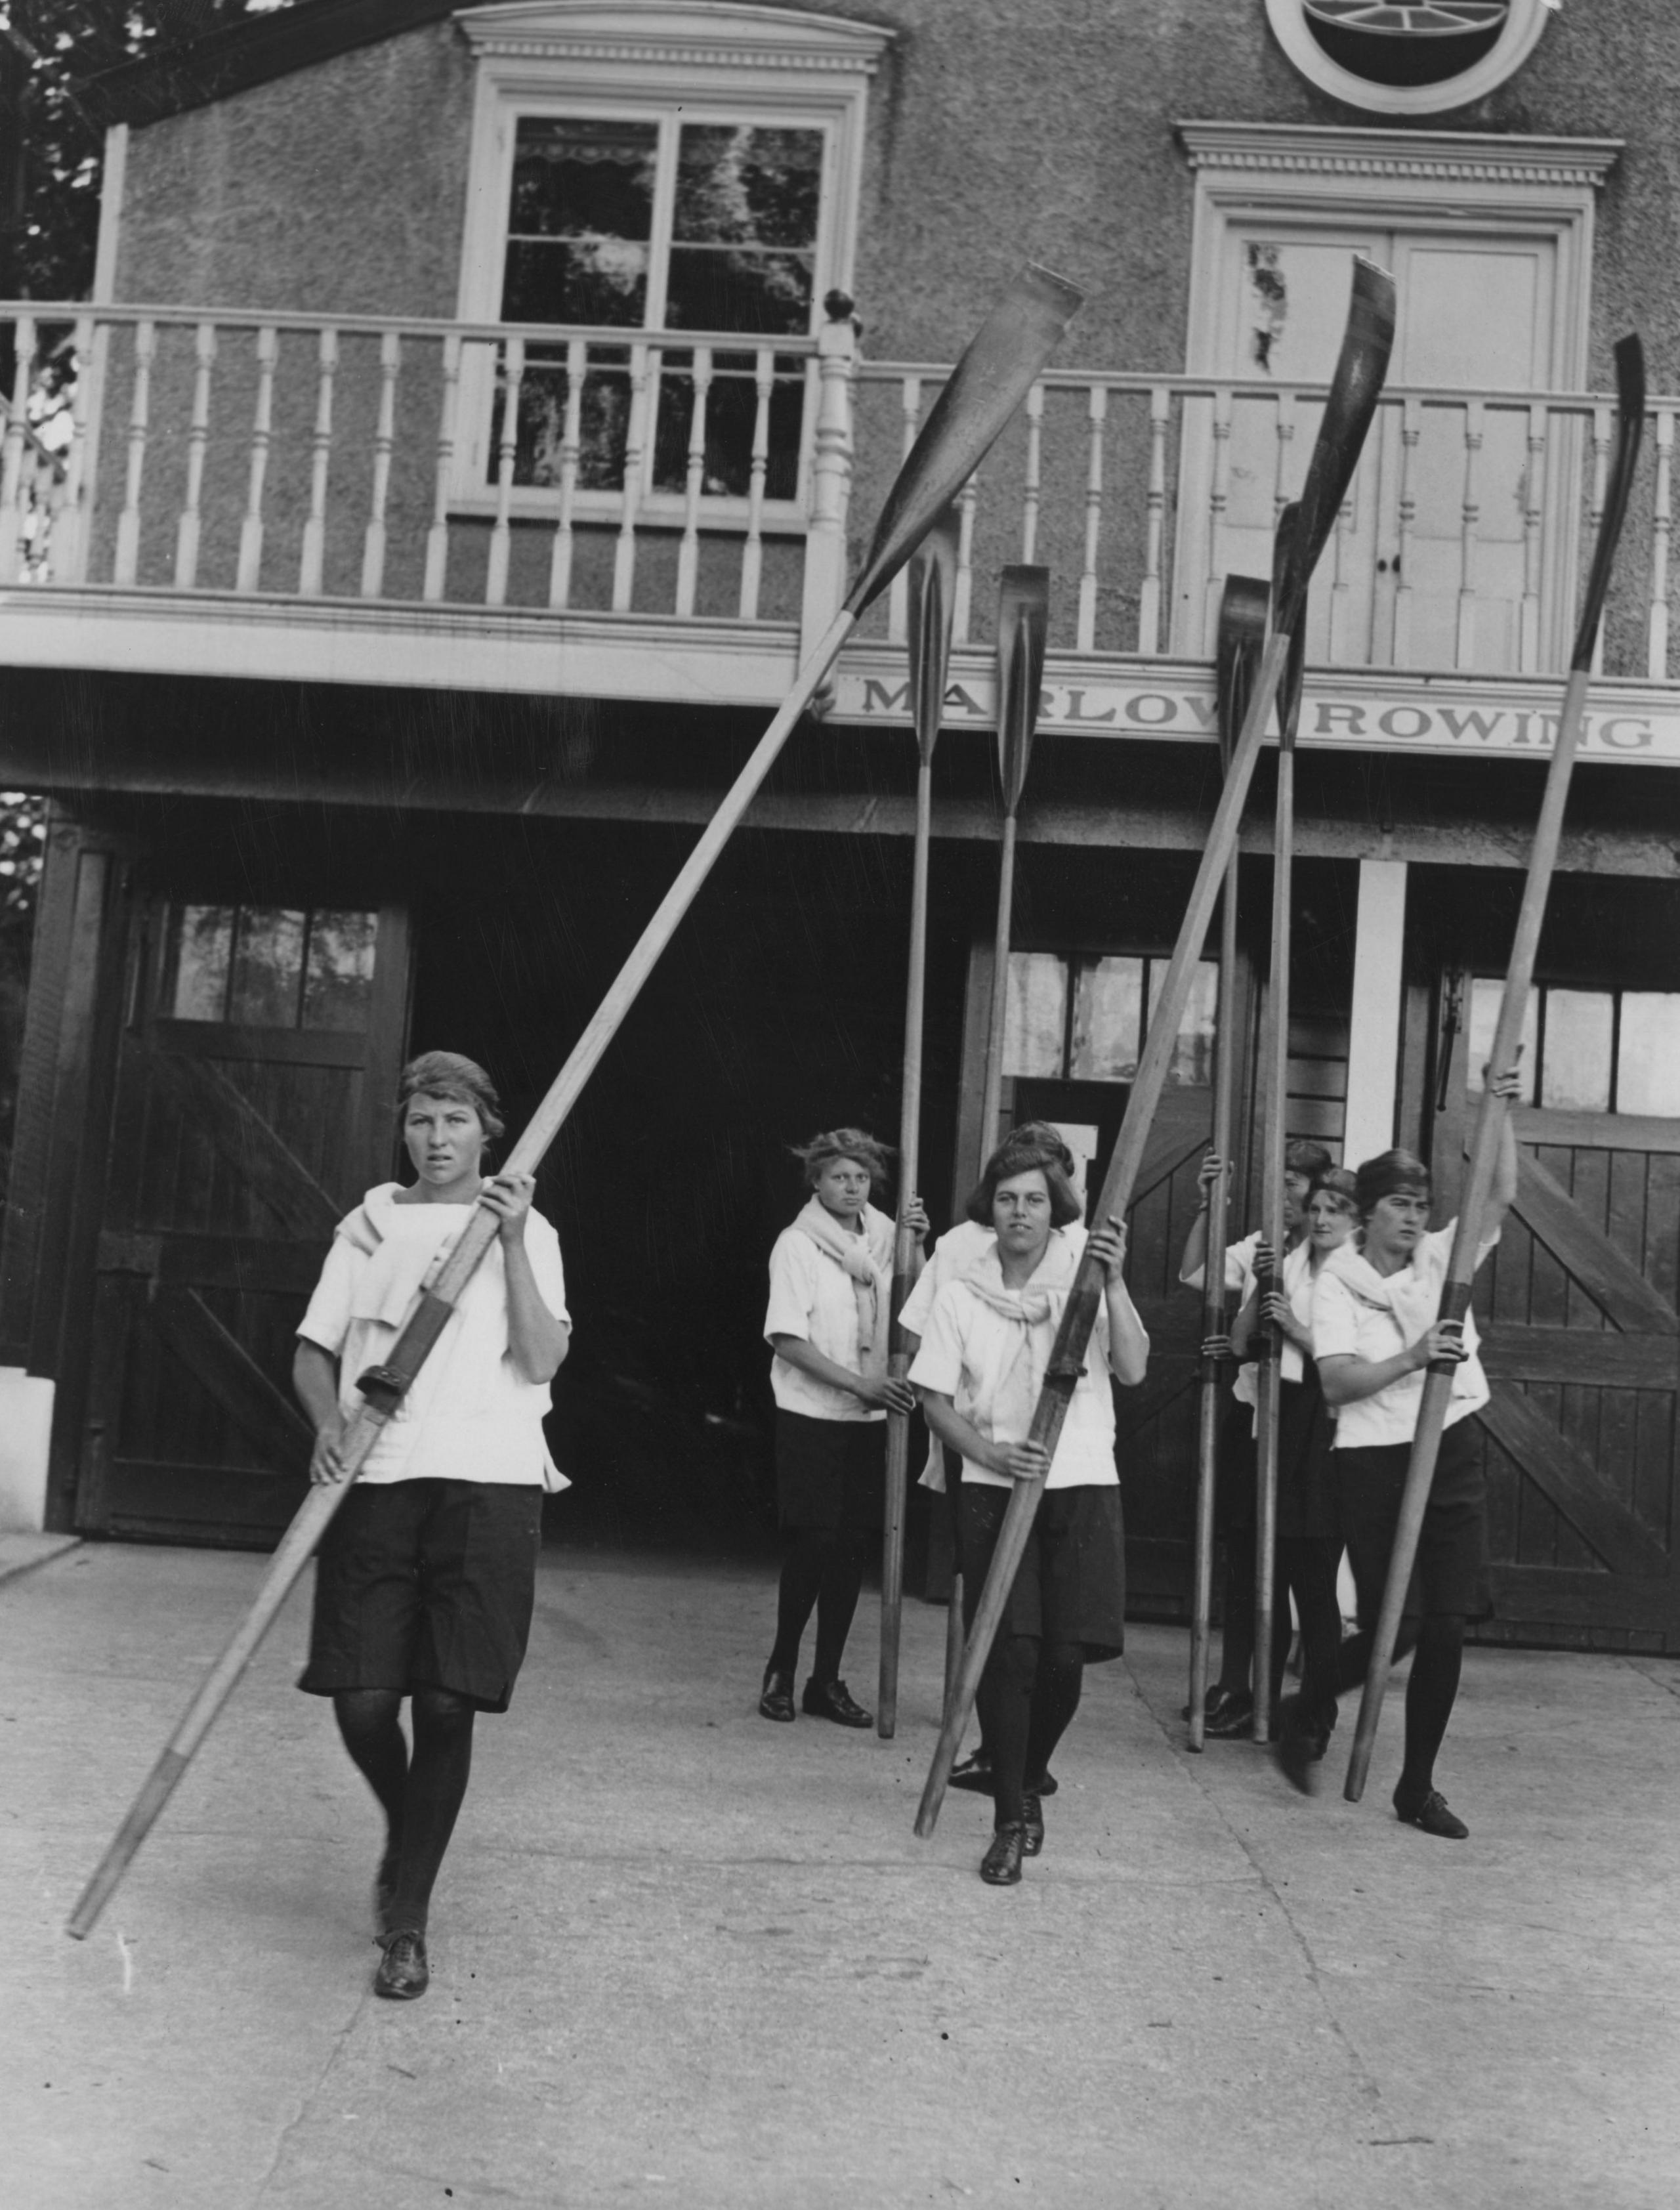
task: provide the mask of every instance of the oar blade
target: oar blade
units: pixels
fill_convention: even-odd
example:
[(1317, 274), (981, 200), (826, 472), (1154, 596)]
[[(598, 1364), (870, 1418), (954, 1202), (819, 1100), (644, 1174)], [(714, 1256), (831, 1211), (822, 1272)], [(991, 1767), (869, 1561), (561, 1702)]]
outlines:
[(1047, 567), (1020, 565), (1003, 567), (1001, 576), (997, 636), (997, 734), (1001, 787), (1005, 813), (1013, 815), (1018, 810), (1028, 770), (1041, 698), (1047, 637), (1050, 577)]
[(1226, 577), (1218, 623), (1216, 652), (1216, 685), (1219, 736), (1223, 764), (1227, 766), (1244, 721), (1263, 647), (1270, 598), (1268, 584), (1257, 578), (1231, 574)]
[(1644, 430), (1647, 387), (1642, 344), (1637, 334), (1619, 340), (1614, 350), (1618, 396), (1616, 449), (1570, 664), (1573, 671), (1590, 671)]
[(1308, 582), (1322, 554), (1355, 473), (1385, 379), (1393, 347), (1395, 323), (1395, 287), (1392, 275), (1365, 257), (1356, 254), (1348, 317), (1343, 342), (1299, 501), (1301, 514), (1296, 534), (1296, 551), (1274, 611), (1274, 626), (1291, 635), (1298, 625)]
[(958, 564), (959, 520), (954, 508), (948, 506), (935, 522), (912, 559), (909, 570), (909, 665), (912, 715), (922, 763), (930, 764), (939, 731), (948, 679)]
[(866, 561), (845, 603), (852, 614), (860, 614), (900, 571), (942, 509), (948, 504), (989, 450), (1047, 362), (1084, 296), (1075, 286), (1031, 263), (1020, 272), (971, 341), (944, 386), (888, 496)]
[[(1307, 593), (1304, 583), (1298, 603), (1298, 614), (1291, 633), (1291, 649), (1278, 696), (1277, 708), (1281, 746), (1292, 751), (1298, 733), (1304, 688)], [(1279, 517), (1274, 535), (1273, 602), (1281, 604), (1288, 594), (1292, 564), (1300, 558), (1301, 509), (1298, 501), (1286, 504)]]

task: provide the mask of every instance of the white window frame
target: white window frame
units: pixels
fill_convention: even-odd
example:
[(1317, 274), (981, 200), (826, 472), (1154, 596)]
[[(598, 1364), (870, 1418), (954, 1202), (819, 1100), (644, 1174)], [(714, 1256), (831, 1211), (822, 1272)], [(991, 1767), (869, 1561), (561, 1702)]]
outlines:
[(1428, 86), (1388, 86), (1360, 76), (1336, 63), (1318, 43), (1304, 17), (1302, 0), (1265, 0), (1272, 33), (1295, 68), (1319, 89), (1357, 109), (1385, 115), (1411, 116), (1443, 113), (1477, 102), (1508, 80), (1527, 60), (1551, 20), (1555, 0), (1511, 0), (1509, 15), (1494, 46), (1478, 61), (1451, 78)]
[[(475, 55), (476, 82), (458, 304), (459, 319), (479, 324), (500, 320), (516, 120), (526, 116), (578, 116), (654, 123), (673, 136), (681, 122), (822, 130), (825, 146), (810, 330), (820, 329), (824, 294), (852, 290), (869, 82), (894, 34), (876, 26), (800, 11), (705, 0), (507, 0), (461, 13), (453, 19)], [(464, 347), (451, 506), (466, 513), (492, 513), (497, 504), (488, 449), (495, 372), (491, 347)], [(808, 371), (805, 422), (795, 496), (764, 502), (763, 522), (783, 531), (804, 526), (815, 381)], [(648, 439), (635, 496), (637, 512), (648, 522), (681, 523), (684, 495), (652, 488), (652, 439)], [(708, 528), (746, 527), (748, 499), (708, 495), (702, 509)], [(575, 508), (580, 518), (618, 516), (623, 492), (579, 492)], [(529, 485), (513, 488), (512, 511), (551, 515), (553, 489)], [(743, 332), (739, 352), (775, 347), (774, 340)], [(662, 181), (672, 166), (662, 138)], [(626, 328), (627, 347), (641, 334)]]
[[(1189, 375), (1220, 374), (1219, 287), (1231, 226), (1268, 219), (1411, 230), (1501, 231), (1551, 239), (1557, 257), (1551, 335), (1559, 389), (1585, 389), (1589, 350), (1591, 281), (1597, 192), (1623, 149), (1621, 141), (1185, 119), (1173, 126), (1195, 172), (1186, 365)], [(1202, 650), (1201, 619), (1187, 613), (1178, 582), (1206, 555), (1205, 517), (1181, 496), (1175, 545), (1174, 649)], [(1548, 518), (1547, 564), (1552, 577), (1573, 577), (1579, 516), (1572, 498)], [(1555, 482), (1575, 481), (1566, 431), (1561, 434)]]

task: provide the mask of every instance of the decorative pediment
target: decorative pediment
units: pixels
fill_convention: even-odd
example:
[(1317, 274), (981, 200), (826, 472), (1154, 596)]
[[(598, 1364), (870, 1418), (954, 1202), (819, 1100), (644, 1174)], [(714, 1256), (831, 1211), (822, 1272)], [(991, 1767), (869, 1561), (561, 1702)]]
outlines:
[(731, 0), (506, 0), (506, 3), (461, 10), (454, 19), (476, 53), (486, 56), (702, 70), (748, 69), (855, 75), (873, 74), (894, 33), (876, 26), (796, 9), (738, 4)]

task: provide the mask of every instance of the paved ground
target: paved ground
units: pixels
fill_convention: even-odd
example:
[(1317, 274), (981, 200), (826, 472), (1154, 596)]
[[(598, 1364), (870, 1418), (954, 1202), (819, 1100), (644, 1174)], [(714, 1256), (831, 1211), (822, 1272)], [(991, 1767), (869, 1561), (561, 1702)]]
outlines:
[[(251, 1589), (259, 1561), (204, 1553), (85, 1546), (0, 1586), (0, 2201), (16, 2210), (354, 2210), (671, 2204), (694, 2210), (845, 2210), (966, 2201), (1124, 2210), (1439, 2204), (1641, 2210), (1679, 2200), (1680, 1666), (1491, 1651), (1472, 1656), (1442, 1778), (1474, 1834), (1456, 1846), (1401, 1828), (1387, 1810), (1396, 1747), (1387, 1728), (1365, 1805), (1292, 1796), (1252, 1747), (1182, 1750), (1183, 1635), (1141, 1627), (1125, 1661), (1090, 1674), (1086, 1706), (1060, 1756), (1046, 1851), (1018, 1891), (989, 1891), (974, 1876), (990, 1807), (954, 1794), (930, 1845), (909, 1830), (932, 1740), (942, 1614), (908, 1608), (905, 1712), (894, 1744), (810, 1721), (773, 1730), (753, 1712), (770, 1612), (769, 1570), (551, 1554), (543, 1571), (532, 1657), (510, 1716), (481, 1724), (475, 1781), (434, 1907), (434, 1990), (412, 2007), (371, 1999), (366, 1915), (376, 1821), (320, 1705), (291, 1690), (305, 1616), (293, 1603), (93, 1938), (77, 1945), (61, 1929), (76, 1892)], [(853, 1688), (872, 1679), (873, 1623), (853, 1637)]]

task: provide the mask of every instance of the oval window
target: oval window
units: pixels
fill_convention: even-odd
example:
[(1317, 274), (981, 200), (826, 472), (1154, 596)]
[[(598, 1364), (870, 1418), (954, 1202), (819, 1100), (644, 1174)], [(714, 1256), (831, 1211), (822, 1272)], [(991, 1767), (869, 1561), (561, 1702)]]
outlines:
[(1315, 85), (1351, 105), (1388, 113), (1429, 113), (1470, 104), (1501, 83), (1525, 61), (1546, 26), (1547, 0), (1266, 0), (1271, 27), (1292, 61)]

